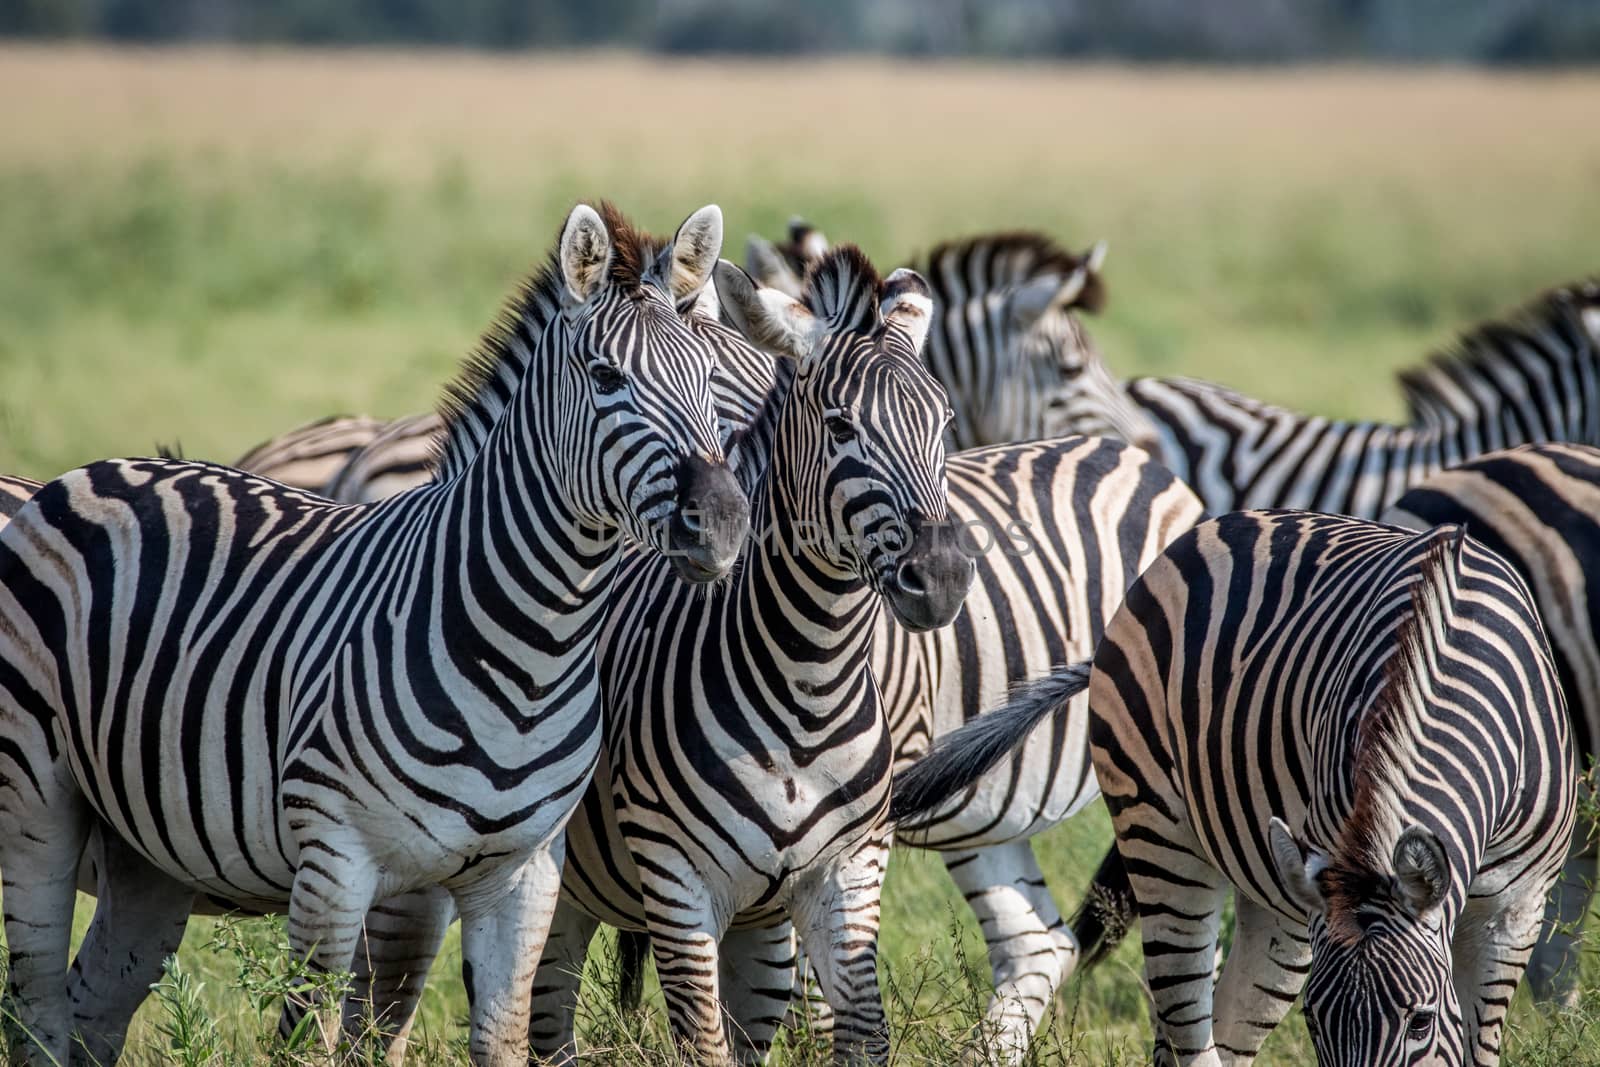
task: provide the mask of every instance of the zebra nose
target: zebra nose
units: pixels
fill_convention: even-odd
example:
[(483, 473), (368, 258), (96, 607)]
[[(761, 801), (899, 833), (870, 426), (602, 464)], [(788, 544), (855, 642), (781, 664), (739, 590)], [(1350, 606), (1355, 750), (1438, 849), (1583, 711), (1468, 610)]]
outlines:
[(914, 563), (910, 561), (900, 563), (896, 571), (896, 582), (900, 590), (911, 596), (926, 596), (927, 588), (917, 574), (917, 569)]
[(886, 591), (891, 609), (902, 626), (915, 633), (948, 625), (960, 610), (975, 571), (973, 562), (957, 543), (957, 539), (943, 523), (913, 521), (915, 531), (911, 544), (895, 568), (893, 585)]
[(748, 530), (748, 503), (734, 475), (725, 463), (714, 463), (699, 456), (690, 456), (681, 461), (678, 470), (678, 504), (669, 527), (668, 539), (672, 557), (680, 576), (690, 581), (701, 582), (717, 579), (732, 566)]

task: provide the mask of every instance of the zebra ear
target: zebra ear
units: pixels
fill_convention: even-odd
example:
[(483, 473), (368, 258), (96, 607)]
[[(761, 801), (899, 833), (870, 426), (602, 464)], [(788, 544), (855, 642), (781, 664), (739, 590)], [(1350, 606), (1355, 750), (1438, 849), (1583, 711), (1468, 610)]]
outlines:
[(880, 311), (885, 322), (906, 331), (915, 349), (920, 353), (927, 336), (933, 312), (932, 291), (925, 279), (918, 273), (907, 268), (900, 268), (891, 273), (885, 281), (883, 295), (880, 302)]
[(1440, 906), (1448, 893), (1450, 884), (1450, 869), (1443, 845), (1434, 833), (1423, 826), (1414, 824), (1404, 831), (1395, 845), (1393, 859), (1396, 881), (1402, 900), (1413, 915), (1420, 919)]
[(590, 206), (581, 203), (573, 208), (564, 225), (559, 245), (559, 265), (568, 294), (574, 303), (585, 303), (604, 285), (613, 251), (611, 238), (600, 215)]
[(682, 304), (698, 295), (711, 280), (723, 244), (723, 219), (719, 206), (712, 204), (702, 208), (688, 217), (680, 226), (670, 248), (670, 273), (668, 277), (668, 287), (675, 303)]
[(801, 361), (811, 353), (820, 334), (821, 322), (802, 303), (775, 289), (758, 287), (752, 278), (735, 264), (721, 259), (714, 270), (715, 285), (722, 313), (733, 326), (754, 344), (769, 351)]
[(1103, 239), (1098, 241), (1089, 249), (1084, 258), (1086, 269), (1090, 275), (1098, 275), (1102, 270), (1108, 250), (1107, 242)]
[(1283, 821), (1272, 816), (1268, 829), (1268, 844), (1279, 882), (1292, 902), (1308, 915), (1322, 913), (1325, 904), (1318, 879), (1327, 862), (1320, 852), (1303, 848)]
[(1019, 284), (1012, 289), (1006, 298), (1008, 315), (1012, 325), (1020, 332), (1027, 332), (1049, 311), (1071, 307), (1088, 284), (1090, 273), (1086, 265), (1080, 265), (1064, 278), (1058, 274), (1044, 275)]
[(819, 259), (829, 251), (830, 245), (824, 234), (798, 215), (789, 219), (788, 228), (790, 240), (796, 248), (803, 263), (808, 265)]
[(745, 261), (747, 271), (760, 285), (776, 289), (792, 297), (798, 298), (802, 291), (802, 280), (790, 267), (773, 243), (753, 233), (747, 240)]

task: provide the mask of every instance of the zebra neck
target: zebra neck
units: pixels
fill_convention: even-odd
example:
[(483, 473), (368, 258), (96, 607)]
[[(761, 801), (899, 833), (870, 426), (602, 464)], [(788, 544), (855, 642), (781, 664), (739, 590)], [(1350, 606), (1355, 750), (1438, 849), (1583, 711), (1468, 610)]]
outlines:
[(867, 670), (870, 643), (879, 608), (878, 596), (856, 573), (844, 571), (822, 559), (809, 532), (794, 520), (769, 481), (753, 509), (764, 521), (739, 574), (738, 610), (731, 615), (729, 639), (749, 644), (758, 634), (768, 653), (767, 685), (787, 686), (794, 705), (818, 710), (854, 687), (844, 684), (853, 675)]
[(494, 658), (505, 657), (529, 665), (528, 679), (519, 687), (537, 700), (551, 687), (532, 683), (532, 677), (564, 678), (564, 665), (591, 658), (618, 555), (618, 532), (583, 522), (559, 491), (559, 474), (550, 461), (564, 445), (539, 429), (542, 424), (526, 403), (518, 402), (506, 410), (462, 471), (438, 486), (433, 530), (441, 547), (429, 578), (431, 611), (440, 632), (455, 649), (474, 639)]

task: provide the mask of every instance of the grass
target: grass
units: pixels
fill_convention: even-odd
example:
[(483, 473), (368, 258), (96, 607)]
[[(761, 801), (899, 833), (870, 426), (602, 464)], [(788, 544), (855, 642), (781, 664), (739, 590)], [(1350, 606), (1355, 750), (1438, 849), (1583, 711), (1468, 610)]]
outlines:
[[(1, 48), (0, 145), (0, 470), (44, 478), (88, 459), (180, 442), (188, 455), (228, 459), (284, 427), (337, 410), (397, 414), (424, 409), (520, 274), (546, 251), (564, 211), (576, 197), (610, 196), (650, 228), (667, 229), (707, 200), (723, 205), (732, 252), (750, 230), (772, 234), (796, 210), (890, 264), (947, 237), (997, 227), (1038, 226), (1077, 246), (1108, 238), (1111, 306), (1091, 328), (1118, 372), (1209, 376), (1283, 403), (1331, 414), (1394, 417), (1402, 410), (1390, 375), (1469, 322), (1516, 304), (1543, 287), (1598, 270), (1600, 129), (1591, 116), (1600, 76), (1348, 69), (1215, 72), (823, 61), (710, 65), (621, 57)], [(935, 856), (900, 852), (886, 888), (883, 953), (898, 1044), (905, 1062), (939, 1062), (976, 1017), (988, 980), (981, 939)], [(173, 971), (136, 1021), (136, 1063), (254, 1061), (275, 1015), (238, 991), (241, 965), (270, 974), (279, 928), (264, 921), (231, 928), (196, 919)], [(1148, 1038), (1133, 946), (1061, 995), (1040, 1062), (1138, 1063)], [(1511, 1063), (1592, 1063), (1600, 1027), (1600, 981), (1590, 960), (1583, 1011), (1547, 1021), (1519, 1003)], [(1103, 811), (1043, 836), (1038, 851), (1064, 910), (1072, 908), (1109, 835)], [(424, 998), (418, 1061), (459, 1060), (464, 999), (454, 938)], [(660, 1020), (613, 1019), (592, 995), (588, 1035), (624, 1063), (666, 1047)], [(1307, 1062), (1305, 1029), (1293, 1018), (1269, 1043), (1264, 1065)]]

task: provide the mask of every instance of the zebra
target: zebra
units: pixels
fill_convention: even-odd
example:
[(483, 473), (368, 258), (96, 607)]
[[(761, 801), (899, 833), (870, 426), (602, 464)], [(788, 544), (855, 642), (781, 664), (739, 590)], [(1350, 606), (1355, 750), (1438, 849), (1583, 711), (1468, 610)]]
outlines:
[[(337, 415), (323, 418), (278, 435), (247, 451), (233, 466), (293, 487), (321, 492), (359, 451), (391, 426), (390, 421), (364, 416)], [(0, 475), (0, 520), (9, 520), (43, 483), (22, 476)], [(431, 416), (437, 426), (437, 416)]]
[(18, 476), (0, 475), (0, 523), (8, 521), (22, 508), (42, 484), (34, 480)]
[[(1156, 454), (1197, 491), (1212, 515), (1244, 508), (1291, 507), (1374, 519), (1409, 487), (1430, 474), (1491, 450), (1542, 441), (1600, 444), (1600, 279), (1552, 289), (1505, 320), (1486, 322), (1462, 336), (1456, 346), (1400, 377), (1414, 423), (1402, 426), (1309, 416), (1256, 400), (1219, 385), (1187, 378), (1135, 378), (1126, 384), (1127, 397), (1157, 432)], [(1099, 390), (1086, 390), (1083, 402), (1098, 403)]]
[[(1283, 510), (1233, 513), (1205, 522), (1174, 542), (1132, 587), (1091, 660), (1059, 671), (1011, 704), (944, 738), (930, 756), (898, 781), (893, 817), (907, 817), (1021, 742), (1071, 694), (1089, 691), (1093, 759), (1137, 903), (1159, 1064), (1248, 1063), (1303, 989), (1305, 1016), (1320, 1065), (1497, 1064), (1506, 1013), (1573, 832), (1576, 789), (1570, 724), (1546, 640), (1528, 587), (1506, 561), (1453, 526), (1417, 533), (1350, 517)], [(1219, 979), (1213, 973), (1224, 895), (1236, 889), (1236, 933)]]
[[(444, 886), (460, 911), (475, 1063), (525, 1062), (529, 988), (559, 884), (563, 827), (591, 776), (602, 738), (593, 652), (623, 533), (671, 557), (681, 577), (711, 582), (728, 572), (742, 540), (748, 505), (722, 455), (709, 387), (718, 347), (686, 327), (680, 312), (708, 282), (722, 241), (721, 211), (710, 205), (688, 217), (669, 244), (642, 235), (610, 205), (577, 205), (567, 217), (551, 260), (524, 285), (446, 395), (446, 438), (434, 483), (373, 506), (344, 506), (225, 467), (167, 460), (111, 460), (73, 471), (38, 490), (0, 534), (0, 849), (13, 1016), (30, 1039), (24, 1062), (68, 1062), (74, 1032), (94, 1060), (115, 1059), (129, 1019), (196, 903), (287, 913), (291, 949), (317, 969), (347, 969), (368, 907), (416, 887)], [(78, 862), (93, 819), (107, 854), (94, 921), (69, 979), (66, 959)], [(308, 1006), (292, 997), (280, 1025), (287, 1033)], [(724, 331), (723, 348), (747, 347), (734, 331)]]
[(944, 429), (951, 415), (945, 395), (918, 357), (933, 309), (926, 284), (912, 271), (898, 270), (882, 281), (861, 253), (848, 246), (830, 251), (808, 274), (805, 304), (755, 284), (732, 263), (719, 266), (716, 278), (723, 309), (747, 334), (795, 360), (794, 382), (782, 398), (765, 481), (752, 506), (757, 537), (732, 581), (710, 595), (684, 589), (650, 560), (638, 559), (621, 576), (598, 654), (607, 716), (606, 752), (581, 811), (570, 824), (563, 895), (535, 989), (534, 1053), (566, 1059), (574, 1054), (570, 1021), (584, 952), (599, 921), (650, 933), (674, 1034), (700, 1059), (721, 1063), (732, 1055), (721, 1002), (740, 1020), (733, 1041), (741, 1061), (764, 1053), (788, 1002), (789, 982), (761, 966), (770, 928), (792, 915), (835, 1015), (835, 1059), (883, 1062), (889, 1049), (876, 975), (878, 904), (890, 836), (884, 823), (892, 763), (891, 739), (868, 664), (880, 597), (901, 625), (919, 632), (946, 626), (960, 608), (971, 578), (971, 562), (946, 529)]
[(235, 467), (290, 486), (324, 494), (327, 486), (346, 464), (352, 452), (365, 446), (388, 427), (390, 421), (362, 415), (334, 415), (304, 424), (255, 446), (233, 463)]
[[(1574, 726), (1574, 748), (1581, 761), (1600, 757), (1600, 598), (1591, 593), (1600, 576), (1600, 450), (1580, 445), (1539, 444), (1488, 453), (1460, 466), (1435, 474), (1407, 492), (1386, 511), (1382, 521), (1419, 530), (1451, 523), (1465, 525), (1470, 535), (1509, 561), (1528, 582), (1550, 640), (1555, 666)], [(1600, 849), (1591, 829), (1576, 832), (1563, 877), (1547, 909), (1540, 940), (1528, 965), (1527, 977), (1537, 999), (1575, 1003), (1578, 962), (1574, 933), (1588, 912)]]
[[(873, 639), (872, 671), (879, 682), (899, 768), (925, 752), (931, 739), (1002, 699), (1012, 687), (1061, 663), (1087, 656), (1129, 584), (1168, 542), (1198, 521), (1203, 509), (1191, 492), (1144, 452), (1105, 438), (1074, 437), (964, 451), (948, 458), (947, 469), (953, 528), (975, 559), (977, 577), (964, 609), (952, 626), (913, 636), (880, 612)], [(1060, 984), (1076, 966), (1077, 948), (1045, 885), (1028, 839), (1090, 803), (1096, 795), (1083, 728), (1086, 704), (1079, 700), (1073, 721), (935, 820), (926, 820), (901, 839), (944, 850), (943, 858), (981, 925), (997, 987), (984, 1023), (997, 1045), (1019, 1059)], [(425, 975), (437, 938), (412, 939), (407, 915), (399, 912), (368, 920), (375, 943), (358, 957), (399, 975)], [(746, 438), (735, 452), (741, 471), (764, 469), (768, 459)], [(413, 983), (393, 978), (400, 995), (381, 999), (410, 1001), (421, 992)], [(777, 957), (789, 951), (776, 933), (762, 944)], [(819, 1003), (817, 1025), (826, 1028), (826, 1003)]]
[[(943, 242), (909, 265), (929, 279), (940, 312), (931, 331), (924, 358), (952, 398), (957, 415), (947, 444), (954, 450), (1069, 434), (1116, 436), (1148, 450), (1155, 442), (1154, 432), (1109, 371), (1076, 312), (1098, 313), (1104, 306), (1107, 291), (1102, 275), (1107, 246), (1101, 241), (1081, 256), (1070, 252), (1038, 232), (1017, 230)], [(799, 219), (792, 221), (790, 245), (778, 247), (753, 234), (746, 245), (750, 273), (765, 285), (783, 289), (792, 284), (793, 266), (828, 246), (821, 233)]]

